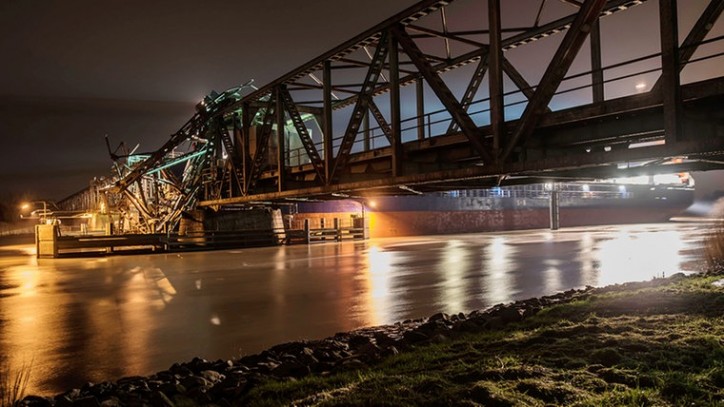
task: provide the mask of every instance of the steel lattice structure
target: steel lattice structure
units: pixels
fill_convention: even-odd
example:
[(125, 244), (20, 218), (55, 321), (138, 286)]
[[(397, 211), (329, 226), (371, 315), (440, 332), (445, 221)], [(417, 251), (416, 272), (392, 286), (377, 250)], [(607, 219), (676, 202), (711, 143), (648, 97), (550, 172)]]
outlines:
[[(124, 163), (110, 192), (124, 195), (148, 222), (147, 230), (173, 227), (183, 211), (198, 205), (209, 206), (337, 195), (363, 190), (384, 194), (496, 185), (540, 178), (601, 177), (615, 174), (721, 168), (724, 145), (724, 115), (718, 107), (724, 100), (723, 70), (682, 86), (680, 72), (694, 63), (723, 64), (724, 39), (707, 37), (724, 9), (724, 0), (711, 0), (679, 44), (676, 0), (544, 0), (528, 3), (535, 20), (523, 26), (503, 26), (500, 0), (424, 0), (261, 88), (241, 87), (207, 97), (194, 116), (158, 150), (136, 163)], [(656, 29), (661, 51), (604, 65), (601, 24), (640, 7), (658, 12)], [(509, 55), (519, 55), (539, 42), (554, 50), (547, 53), (534, 82)], [(611, 98), (605, 92), (610, 83), (638, 76), (654, 77), (646, 92)], [(586, 101), (561, 109), (551, 108), (554, 98), (585, 91)], [(623, 68), (646, 62), (655, 66), (617, 74)], [(588, 68), (571, 74), (572, 65), (584, 58)], [(553, 3), (567, 11), (545, 17)], [(149, 196), (160, 196), (153, 205), (149, 204)]]

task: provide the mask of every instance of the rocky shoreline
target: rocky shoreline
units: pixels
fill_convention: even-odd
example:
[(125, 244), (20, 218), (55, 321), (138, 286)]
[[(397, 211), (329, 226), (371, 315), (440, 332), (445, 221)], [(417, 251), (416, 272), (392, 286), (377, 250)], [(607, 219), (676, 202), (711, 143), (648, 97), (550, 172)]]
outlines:
[(653, 287), (683, 278), (683, 273), (668, 278), (599, 288), (587, 287), (583, 289), (567, 291), (553, 295), (497, 305), (487, 309), (451, 315), (440, 313), (425, 319), (409, 320), (395, 324), (361, 329), (319, 340), (299, 341), (276, 345), (258, 354), (245, 356), (235, 360), (209, 361), (197, 358), (185, 363), (176, 363), (167, 370), (145, 377), (126, 377), (115, 382), (89, 383), (80, 389), (74, 389), (52, 397), (27, 396), (20, 402), (20, 406), (73, 406), (82, 407), (105, 406), (143, 406), (209, 405), (232, 406), (258, 384), (271, 380), (283, 381), (296, 380), (309, 375), (326, 375), (369, 367), (388, 357), (421, 345), (443, 342), (464, 334), (496, 330), (534, 315), (545, 307), (586, 299), (590, 296), (622, 289)]

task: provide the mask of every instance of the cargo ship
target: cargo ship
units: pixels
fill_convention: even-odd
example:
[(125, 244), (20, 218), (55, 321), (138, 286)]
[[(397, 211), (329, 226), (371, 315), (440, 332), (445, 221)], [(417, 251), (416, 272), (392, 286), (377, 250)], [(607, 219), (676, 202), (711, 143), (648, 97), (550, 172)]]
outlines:
[(331, 224), (335, 218), (344, 225), (362, 221), (369, 225), (369, 237), (390, 237), (547, 228), (551, 225), (551, 196), (556, 195), (560, 227), (612, 224), (664, 222), (681, 213), (694, 202), (694, 181), (687, 173), (636, 177), (594, 182), (562, 182), (504, 186), (487, 189), (474, 189), (396, 196), (360, 196), (328, 201), (301, 201), (288, 206), (284, 210), (289, 227), (300, 228), (306, 218), (314, 229)]

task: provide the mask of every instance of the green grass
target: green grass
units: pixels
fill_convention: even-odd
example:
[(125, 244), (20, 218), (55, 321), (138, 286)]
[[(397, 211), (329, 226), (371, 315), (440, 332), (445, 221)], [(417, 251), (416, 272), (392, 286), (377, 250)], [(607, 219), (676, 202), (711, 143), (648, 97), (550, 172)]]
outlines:
[(724, 289), (711, 286), (720, 277), (697, 276), (630, 285), (570, 303), (546, 308), (535, 316), (501, 330), (465, 335), (446, 342), (419, 346), (364, 370), (343, 372), (323, 377), (315, 376), (293, 381), (269, 379), (251, 390), (240, 402), (254, 406), (297, 405), (344, 406), (463, 405), (509, 406), (528, 405), (614, 406), (721, 405), (724, 401)]

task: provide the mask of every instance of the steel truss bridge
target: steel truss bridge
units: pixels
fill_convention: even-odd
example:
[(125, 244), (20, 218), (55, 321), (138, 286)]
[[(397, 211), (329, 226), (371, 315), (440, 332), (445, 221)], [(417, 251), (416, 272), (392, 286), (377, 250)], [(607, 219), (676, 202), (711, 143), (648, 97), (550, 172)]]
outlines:
[[(724, 7), (724, 0), (710, 0), (691, 27), (679, 27), (677, 13), (691, 2), (671, 0), (546, 0), (524, 2), (526, 10), (501, 9), (509, 4), (500, 0), (423, 0), (263, 87), (244, 86), (208, 96), (197, 108), (197, 113), (157, 151), (145, 156), (120, 160), (114, 184), (104, 192), (126, 198), (150, 223), (149, 230), (175, 223), (182, 212), (194, 207), (382, 194), (404, 194), (562, 179), (584, 179), (724, 168), (724, 38), (714, 30)], [(651, 50), (627, 49), (615, 27), (630, 28), (633, 44), (637, 38), (655, 38)], [(632, 27), (643, 16), (653, 22)]]

